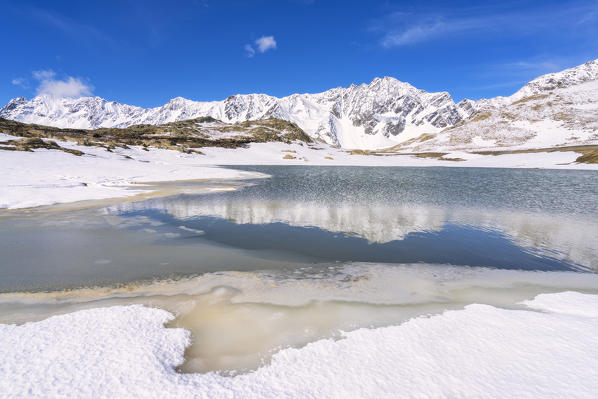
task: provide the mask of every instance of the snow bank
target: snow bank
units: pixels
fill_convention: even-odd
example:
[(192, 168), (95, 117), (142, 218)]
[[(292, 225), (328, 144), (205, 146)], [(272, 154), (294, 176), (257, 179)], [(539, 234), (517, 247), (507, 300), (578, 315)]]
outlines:
[(119, 149), (109, 152), (102, 148), (78, 146), (68, 142), (59, 142), (61, 146), (81, 150), (87, 155), (77, 156), (58, 150), (39, 149), (34, 152), (10, 151), (0, 151), (0, 169), (2, 173), (0, 180), (0, 208), (20, 208), (84, 200), (131, 196), (146, 192), (142, 186), (131, 187), (132, 183), (201, 179), (235, 179), (265, 176), (259, 174), (206, 166), (197, 161), (198, 155), (183, 154), (177, 151), (154, 149), (146, 152), (139, 148)]
[[(322, 144), (318, 148), (297, 144), (288, 145), (283, 143), (254, 143), (248, 148), (229, 149), (216, 147), (201, 148), (205, 155), (181, 153), (177, 151), (151, 148), (148, 152), (140, 148), (120, 149), (109, 152), (102, 148), (81, 146), (66, 142), (58, 142), (61, 146), (82, 151), (87, 154), (80, 157), (57, 150), (38, 149), (34, 152), (0, 151), (0, 169), (3, 173), (0, 179), (0, 208), (21, 208), (84, 200), (131, 196), (146, 192), (151, 188), (138, 185), (132, 188), (133, 183), (204, 179), (236, 179), (266, 177), (262, 174), (213, 167), (216, 165), (319, 165), (378, 166), (437, 166), (460, 167), (496, 167), (598, 169), (598, 164), (574, 164), (579, 154), (572, 152), (513, 154), (487, 156), (457, 152), (446, 157), (462, 157), (465, 161), (455, 162), (437, 159), (392, 155), (384, 156), (356, 155)], [(15, 138), (4, 134), (4, 139)]]
[[(483, 155), (460, 152), (448, 153), (444, 158), (461, 158), (465, 161), (449, 161), (441, 159), (427, 158), (419, 158), (408, 155), (365, 155), (351, 154), (345, 151), (323, 145), (318, 149), (296, 144), (288, 145), (281, 143), (254, 143), (248, 148), (229, 149), (216, 147), (202, 148), (205, 155), (199, 162), (216, 165), (311, 165), (368, 166), (451, 167), (525, 168), (576, 169), (589, 169), (598, 170), (598, 164), (577, 164), (573, 162), (582, 154), (571, 152), (549, 152), (494, 155)], [(283, 155), (291, 155), (295, 159), (284, 159)]]
[(177, 374), (173, 368), (182, 362), (189, 336), (184, 330), (163, 328), (163, 323), (173, 317), (165, 311), (136, 305), (85, 310), (19, 326), (0, 324), (0, 397), (70, 397), (219, 398), (226, 397), (261, 398), (308, 397), (312, 398), (397, 397), (583, 397), (592, 398), (598, 390), (598, 296), (569, 292), (556, 294), (543, 294), (526, 303), (532, 310), (509, 310), (476, 304), (440, 315), (413, 319), (399, 326), (374, 329), (361, 329), (345, 334), (342, 340), (320, 340), (300, 349), (284, 349), (274, 356), (271, 364), (249, 374), (227, 377), (216, 374)]

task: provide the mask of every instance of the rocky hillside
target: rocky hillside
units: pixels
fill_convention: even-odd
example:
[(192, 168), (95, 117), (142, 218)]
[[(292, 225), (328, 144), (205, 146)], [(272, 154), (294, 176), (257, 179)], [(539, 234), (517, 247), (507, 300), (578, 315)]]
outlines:
[(67, 150), (50, 139), (75, 142), (81, 145), (103, 147), (110, 151), (117, 147), (139, 146), (172, 149), (188, 153), (193, 152), (201, 154), (200, 147), (221, 147), (230, 148), (245, 147), (250, 143), (273, 142), (282, 142), (287, 143), (296, 142), (311, 143), (312, 139), (300, 128), (289, 122), (272, 118), (255, 121), (247, 121), (235, 124), (229, 124), (208, 117), (156, 125), (135, 125), (124, 128), (102, 128), (94, 130), (82, 129), (65, 129), (34, 124), (27, 124), (0, 118), (0, 133), (26, 138), (4, 141), (0, 141), (0, 150), (30, 151), (37, 148), (58, 149), (78, 155), (83, 155), (81, 151)]
[(491, 149), (506, 149), (538, 148), (598, 144), (598, 59), (574, 68), (557, 73), (544, 75), (531, 81), (510, 97), (500, 97), (489, 100), (483, 100), (473, 103), (476, 111), (471, 118), (462, 121), (436, 134), (427, 134), (398, 147), (415, 151), (429, 151)]
[(415, 151), (505, 148), (528, 148), (548, 146), (596, 144), (598, 105), (598, 59), (571, 69), (542, 76), (531, 81), (511, 96), (473, 101), (466, 99), (456, 104), (447, 92), (429, 93), (390, 77), (374, 79), (371, 83), (332, 89), (318, 94), (295, 94), (281, 98), (261, 94), (233, 95), (222, 101), (198, 102), (176, 97), (161, 107), (147, 109), (108, 101), (98, 97), (62, 98), (39, 96), (29, 100), (22, 98), (13, 99), (0, 110), (0, 117), (23, 122), (75, 129), (122, 128), (134, 125), (156, 125), (204, 117), (213, 118), (229, 124), (274, 118), (294, 123), (312, 138), (341, 148), (368, 150), (394, 147)]
[(210, 102), (198, 102), (180, 98), (173, 99), (161, 107), (146, 109), (108, 101), (98, 97), (58, 98), (39, 96), (29, 100), (22, 98), (13, 99), (0, 110), (0, 117), (23, 122), (66, 128), (93, 129), (103, 127), (125, 127), (137, 124), (149, 124), (156, 125), (201, 117), (211, 117), (227, 123), (237, 123), (248, 120), (276, 118), (295, 123), (313, 138), (338, 147), (372, 149), (390, 146), (425, 132), (436, 132), (453, 125), (470, 116), (474, 110), (467, 101), (456, 105), (448, 93), (429, 93), (392, 78), (376, 78), (369, 84), (339, 88), (316, 94), (295, 94), (287, 97), (277, 98), (262, 94), (234, 95), (222, 101)]

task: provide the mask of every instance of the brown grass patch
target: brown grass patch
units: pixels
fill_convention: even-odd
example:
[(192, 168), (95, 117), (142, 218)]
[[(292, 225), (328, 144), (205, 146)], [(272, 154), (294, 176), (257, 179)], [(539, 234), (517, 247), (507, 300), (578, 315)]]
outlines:
[(481, 121), (487, 119), (491, 116), (491, 113), (489, 112), (486, 112), (482, 113), (476, 113), (474, 117), (468, 121), (473, 122)]
[(353, 149), (355, 150), (349, 150), (349, 154), (352, 155), (370, 155), (371, 153), (371, 151), (367, 150)]
[[(20, 137), (43, 139), (48, 138), (74, 142), (80, 145), (104, 147), (108, 152), (117, 147), (126, 148), (130, 146), (140, 146), (146, 149), (150, 147), (170, 149), (187, 153), (196, 152), (195, 148), (206, 147), (217, 147), (230, 148), (247, 147), (248, 143), (258, 142), (311, 143), (312, 139), (301, 129), (293, 123), (273, 118), (261, 120), (247, 121), (236, 124), (229, 124), (221, 122), (209, 117), (206, 117), (168, 123), (161, 125), (135, 125), (125, 128), (102, 128), (93, 130), (85, 129), (63, 129), (47, 126), (23, 123), (0, 118), (0, 132)], [(242, 134), (237, 136), (220, 138), (213, 132), (237, 132)], [(42, 148), (33, 146), (52, 146), (52, 144), (36, 142), (37, 144), (29, 143), (28, 148)], [(211, 126), (204, 126), (208, 122), (212, 122)]]
[(534, 95), (522, 98), (512, 103), (511, 105), (514, 105), (523, 103), (528, 102), (533, 100), (537, 100), (545, 98), (549, 96), (549, 94), (536, 94), (538, 95)]
[(494, 156), (508, 154), (535, 153), (550, 152), (575, 152), (583, 154), (574, 161), (577, 163), (598, 163), (598, 145), (581, 145), (579, 146), (570, 146), (546, 148), (514, 150), (490, 151), (479, 151), (473, 152), (474, 154), (485, 155), (492, 155)]
[(84, 154), (82, 151), (62, 147), (54, 141), (50, 140), (42, 140), (41, 138), (33, 137), (26, 138), (15, 140), (11, 140), (0, 142), (0, 150), (33, 152), (34, 149), (42, 149), (59, 150), (73, 155), (80, 156)]

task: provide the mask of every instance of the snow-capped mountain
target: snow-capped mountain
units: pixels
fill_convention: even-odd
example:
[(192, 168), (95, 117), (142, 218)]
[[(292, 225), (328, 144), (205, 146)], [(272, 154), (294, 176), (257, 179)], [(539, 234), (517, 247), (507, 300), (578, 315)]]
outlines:
[(522, 98), (541, 93), (548, 92), (557, 89), (563, 89), (598, 79), (598, 59), (590, 61), (578, 66), (559, 72), (547, 74), (541, 76), (529, 82), (513, 95), (508, 98), (512, 101), (516, 101)]
[(471, 118), (446, 129), (432, 136), (426, 136), (407, 144), (403, 147), (415, 151), (446, 151), (461, 150), (519, 148), (540, 148), (547, 147), (594, 144), (598, 143), (598, 59), (557, 73), (547, 74), (532, 80), (511, 96), (477, 101), (472, 104), (477, 111)]
[(473, 101), (466, 99), (456, 104), (447, 92), (429, 93), (390, 77), (376, 78), (371, 83), (332, 89), (318, 94), (295, 94), (281, 98), (260, 94), (235, 95), (221, 101), (199, 102), (178, 97), (159, 107), (147, 109), (108, 101), (98, 97), (62, 98), (39, 96), (30, 100), (15, 98), (0, 110), (0, 117), (25, 122), (67, 128), (125, 127), (135, 124), (159, 124), (204, 116), (208, 116), (230, 123), (274, 117), (294, 122), (313, 138), (341, 148), (356, 149), (379, 149), (393, 146), (401, 143), (411, 149), (428, 150), (439, 146), (446, 149), (497, 147), (530, 143), (548, 145), (586, 143), (595, 141), (598, 92), (593, 84), (598, 78), (598, 59), (561, 72), (544, 75), (531, 81), (511, 96)]
[(278, 98), (262, 94), (234, 95), (222, 101), (208, 102), (198, 102), (180, 98), (174, 98), (161, 107), (147, 109), (108, 101), (98, 97), (58, 98), (39, 96), (29, 100), (19, 98), (12, 100), (0, 110), (0, 117), (28, 123), (34, 123), (67, 128), (125, 127), (135, 124), (157, 124), (205, 116), (209, 116), (230, 123), (273, 117), (294, 122), (312, 137), (340, 147), (370, 149), (387, 147), (425, 132), (437, 132), (470, 116), (473, 110), (469, 103), (455, 104), (448, 92), (429, 93), (389, 77), (375, 79), (369, 84), (332, 89), (319, 94), (296, 94), (286, 97)]

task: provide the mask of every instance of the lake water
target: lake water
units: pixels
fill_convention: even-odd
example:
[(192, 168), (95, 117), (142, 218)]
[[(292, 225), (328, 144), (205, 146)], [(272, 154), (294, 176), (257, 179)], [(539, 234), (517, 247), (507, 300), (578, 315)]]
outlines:
[(396, 324), (417, 315), (437, 313), (476, 302), (511, 308), (541, 292), (554, 292), (569, 289), (598, 294), (598, 173), (594, 171), (568, 171), (507, 169), (255, 166), (238, 168), (265, 173), (273, 177), (233, 184), (238, 190), (199, 194), (185, 194), (78, 209), (51, 208), (42, 210), (5, 212), (0, 216), (0, 293), (0, 322), (23, 322), (84, 308), (134, 303), (162, 307), (179, 315), (171, 324), (188, 328), (194, 338), (181, 371), (223, 371), (240, 372), (256, 368), (281, 347), (302, 345), (323, 337), (338, 337), (342, 330)]

